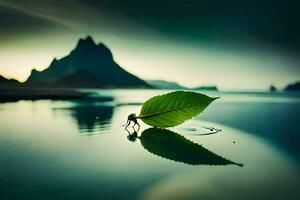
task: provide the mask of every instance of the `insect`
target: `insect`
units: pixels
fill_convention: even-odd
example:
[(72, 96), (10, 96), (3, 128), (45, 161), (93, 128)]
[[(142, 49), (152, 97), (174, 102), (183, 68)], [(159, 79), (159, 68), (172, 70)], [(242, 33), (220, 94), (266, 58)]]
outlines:
[[(137, 120), (136, 114), (133, 113), (128, 116), (126, 124), (124, 125), (126, 130), (127, 130), (128, 132), (127, 127), (130, 126), (131, 121), (134, 122), (134, 125), (132, 126), (136, 133), (137, 132), (138, 132), (140, 128), (140, 125)], [(138, 127), (138, 130), (135, 130), (135, 125), (139, 126)]]

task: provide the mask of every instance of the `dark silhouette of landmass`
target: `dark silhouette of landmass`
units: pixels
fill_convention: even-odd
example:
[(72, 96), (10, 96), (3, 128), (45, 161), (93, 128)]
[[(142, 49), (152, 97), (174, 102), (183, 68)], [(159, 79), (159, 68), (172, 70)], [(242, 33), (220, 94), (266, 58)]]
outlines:
[(18, 86), (20, 84), (17, 80), (13, 79), (7, 79), (0, 75), (0, 87), (11, 87)]
[(55, 88), (33, 88), (20, 86), (18, 87), (0, 87), (0, 102), (8, 102), (22, 100), (39, 100), (44, 99), (61, 100), (82, 99), (89, 99), (89, 94), (80, 92), (74, 90)]
[(200, 90), (215, 91), (219, 91), (217, 87), (218, 86), (201, 86), (193, 88), (186, 87), (182, 86), (179, 84), (175, 82), (171, 82), (162, 80), (148, 80), (147, 83), (148, 83), (154, 87), (160, 89), (165, 89), (186, 90)]
[(276, 92), (277, 90), (277, 88), (273, 85), (271, 85), (269, 89), (270, 92)]
[(87, 99), (89, 98), (89, 94), (69, 89), (57, 88), (48, 88), (32, 87), (28, 87), (28, 86), (17, 81), (13, 79), (7, 79), (1, 76), (0, 77), (0, 102), (6, 102), (22, 100), (31, 100), (48, 99), (59, 100), (82, 99)]
[(201, 87), (192, 88), (195, 90), (205, 90), (214, 91), (218, 91), (218, 90), (217, 86), (199, 86)]
[(149, 80), (146, 82), (156, 88), (161, 89), (189, 89), (185, 87), (180, 85), (179, 84), (175, 82), (171, 82), (162, 80)]
[(285, 89), (283, 90), (286, 91), (300, 91), (300, 82), (295, 82), (297, 83), (294, 83), (287, 85)]
[(26, 83), (19, 83), (18, 81), (0, 76), (0, 102), (11, 101), (15, 101), (23, 99), (27, 100), (50, 99), (60, 99), (64, 100), (71, 99), (85, 99), (90, 98), (88, 94), (73, 90), (76, 88), (153, 88), (149, 84), (121, 68), (118, 64), (114, 62), (112, 53), (103, 43), (96, 44), (90, 36), (84, 39), (80, 39), (75, 49), (67, 56), (59, 60), (54, 59), (48, 68), (41, 72), (34, 69), (31, 74)]
[(36, 85), (49, 87), (94, 88), (152, 88), (149, 84), (128, 72), (119, 66), (114, 60), (111, 51), (102, 43), (96, 44), (90, 36), (89, 36), (84, 39), (80, 39), (75, 49), (70, 54), (60, 60), (54, 59), (50, 65), (46, 70), (39, 72), (36, 70), (32, 70), (31, 74), (26, 83), (29, 85)]
[(58, 85), (66, 87), (72, 87), (77, 88), (81, 87), (84, 88), (95, 88), (100, 87), (102, 86), (101, 81), (99, 81), (95, 75), (90, 72), (86, 70), (80, 70), (78, 71), (64, 75), (56, 79), (55, 80), (55, 84)]

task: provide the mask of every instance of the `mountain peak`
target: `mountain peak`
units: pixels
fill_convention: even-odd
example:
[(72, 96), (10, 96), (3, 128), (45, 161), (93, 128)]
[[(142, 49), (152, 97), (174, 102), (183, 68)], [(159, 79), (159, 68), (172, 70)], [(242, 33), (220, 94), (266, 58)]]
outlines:
[(96, 44), (90, 35), (85, 38), (80, 38), (76, 47), (71, 53), (74, 56), (78, 58), (76, 59), (82, 60), (82, 61), (87, 59), (90, 60), (96, 58), (100, 58), (106, 61), (113, 62), (113, 56), (110, 50), (106, 45), (102, 43)]
[(94, 40), (93, 39), (89, 34), (84, 40), (87, 42), (95, 44)]
[(79, 39), (78, 43), (76, 48), (83, 47), (87, 47), (96, 46), (96, 44), (92, 38), (91, 36), (86, 36), (88, 37)]

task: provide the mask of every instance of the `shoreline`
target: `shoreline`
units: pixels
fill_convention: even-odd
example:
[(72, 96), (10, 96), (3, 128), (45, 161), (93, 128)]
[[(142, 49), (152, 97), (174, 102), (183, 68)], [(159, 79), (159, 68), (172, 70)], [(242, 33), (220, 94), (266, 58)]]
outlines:
[(40, 88), (18, 87), (0, 87), (0, 102), (6, 102), (22, 100), (40, 100), (44, 99), (55, 100), (66, 100), (83, 99), (87, 98), (89, 95), (89, 93), (80, 92), (72, 89), (65, 89), (57, 88), (59, 89), (49, 88)]

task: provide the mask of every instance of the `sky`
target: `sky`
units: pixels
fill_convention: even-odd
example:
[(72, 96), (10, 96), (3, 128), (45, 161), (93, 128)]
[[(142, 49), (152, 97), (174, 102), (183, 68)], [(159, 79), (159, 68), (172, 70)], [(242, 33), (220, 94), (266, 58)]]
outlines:
[(207, 1), (200, 0), (196, 1), (187, 0), (183, 1), (159, 0), (146, 1), (134, 0), (57, 0), (0, 0), (0, 74), (8, 78), (14, 78), (20, 81), (25, 81), (33, 68), (40, 70), (46, 69), (54, 58), (61, 58), (67, 55), (76, 45), (77, 41), (81, 38), (91, 35), (96, 42), (102, 42), (110, 48), (114, 56), (115, 61), (126, 70), (146, 80), (158, 79), (177, 82), (185, 86), (192, 87), (204, 85), (216, 85), (223, 90), (267, 90), (272, 83), (280, 89), (292, 82), (300, 80), (300, 28), (298, 20), (300, 16), (300, 2), (292, 1)]

